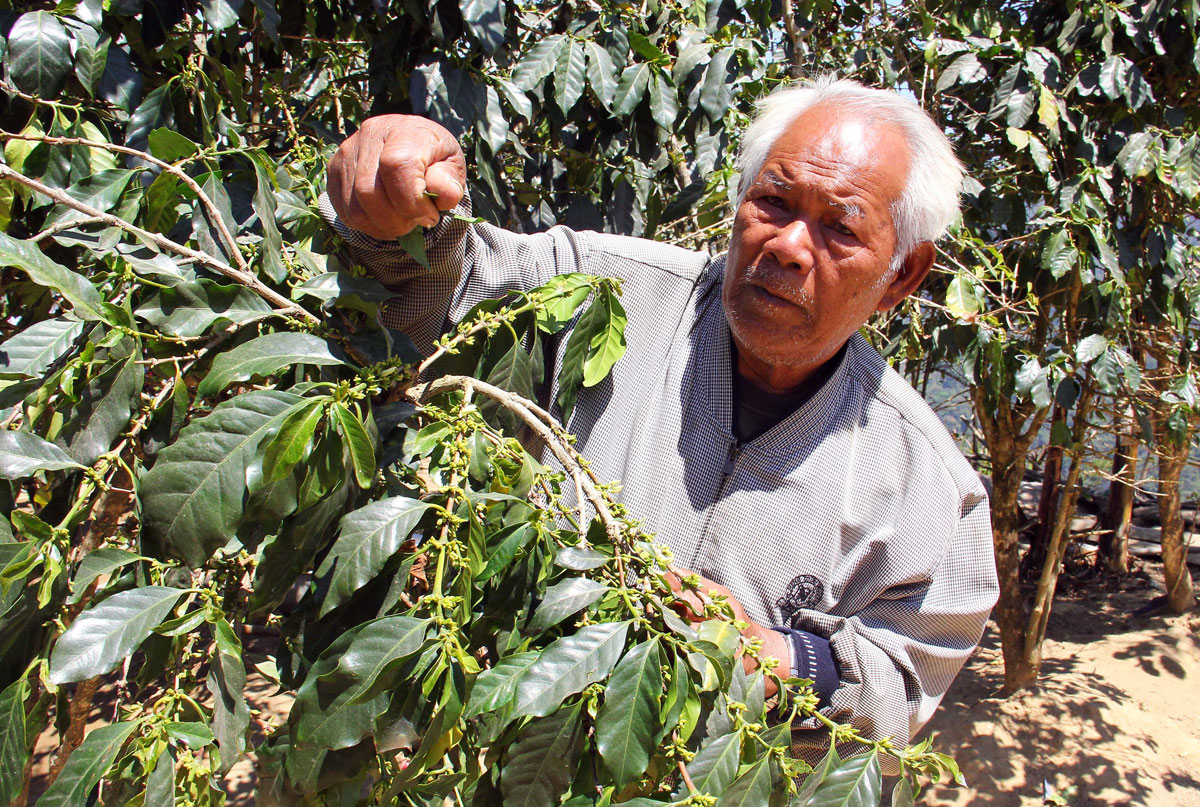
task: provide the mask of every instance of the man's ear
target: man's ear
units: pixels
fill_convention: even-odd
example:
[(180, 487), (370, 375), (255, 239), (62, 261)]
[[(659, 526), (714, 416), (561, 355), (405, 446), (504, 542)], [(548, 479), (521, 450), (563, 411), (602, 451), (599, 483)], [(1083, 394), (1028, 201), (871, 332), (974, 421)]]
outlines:
[(922, 241), (912, 248), (882, 296), (877, 307), (878, 312), (889, 310), (915, 291), (921, 284), (933, 266), (935, 255), (935, 247), (931, 241)]

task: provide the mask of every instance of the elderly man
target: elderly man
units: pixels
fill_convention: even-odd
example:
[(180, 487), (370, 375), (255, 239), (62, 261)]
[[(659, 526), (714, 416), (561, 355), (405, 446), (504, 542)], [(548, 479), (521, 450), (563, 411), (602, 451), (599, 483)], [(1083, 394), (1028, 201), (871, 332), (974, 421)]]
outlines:
[[(343, 145), (330, 166), (326, 215), (345, 236), (359, 261), (398, 294), (384, 320), (425, 346), (481, 299), (542, 284), (558, 273), (586, 272), (622, 278), (629, 317), (627, 354), (605, 383), (582, 391), (568, 425), (601, 477), (624, 480), (624, 502), (711, 590), (728, 595), (767, 654), (790, 661), (796, 675), (813, 679), (826, 715), (852, 722), (869, 736), (906, 742), (929, 717), (977, 641), (997, 594), (986, 496), (978, 479), (932, 411), (857, 332), (874, 311), (889, 309), (917, 289), (935, 261), (933, 245), (955, 216), (961, 169), (942, 133), (916, 105), (893, 93), (825, 79), (768, 96), (744, 139), (737, 209), (728, 254), (714, 257), (644, 240), (558, 228), (528, 236), (439, 216), (443, 210), (465, 209), (465, 160), (456, 140), (437, 124), (405, 115), (371, 119)], [(424, 225), (432, 271), (423, 269), (391, 240)]]

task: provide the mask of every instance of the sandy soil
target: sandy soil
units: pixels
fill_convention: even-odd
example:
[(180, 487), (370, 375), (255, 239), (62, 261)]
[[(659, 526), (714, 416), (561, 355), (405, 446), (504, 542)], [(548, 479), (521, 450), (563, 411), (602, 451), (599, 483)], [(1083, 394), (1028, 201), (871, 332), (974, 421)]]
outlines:
[(1067, 592), (1054, 603), (1039, 686), (1008, 699), (1000, 698), (1003, 670), (996, 630), (990, 625), (982, 646), (949, 690), (940, 709), (921, 735), (935, 733), (937, 747), (958, 759), (969, 787), (936, 786), (926, 791), (918, 803), (943, 807), (1026, 807), (1055, 803), (1075, 807), (1200, 807), (1200, 614), (1134, 616), (1134, 612), (1160, 592), (1151, 566), (1146, 571), (1104, 591), (1091, 587), (1079, 596)]

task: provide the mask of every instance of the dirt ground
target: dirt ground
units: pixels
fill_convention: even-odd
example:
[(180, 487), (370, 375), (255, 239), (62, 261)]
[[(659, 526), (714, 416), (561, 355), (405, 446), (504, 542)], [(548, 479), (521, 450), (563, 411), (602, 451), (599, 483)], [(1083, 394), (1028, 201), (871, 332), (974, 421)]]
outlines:
[(1094, 584), (1079, 595), (1062, 592), (1053, 607), (1039, 685), (1034, 690), (1002, 699), (1003, 668), (996, 629), (990, 624), (983, 644), (948, 692), (941, 707), (921, 735), (936, 734), (936, 746), (957, 758), (969, 787), (937, 786), (925, 791), (918, 803), (943, 807), (1029, 807), (1046, 804), (1076, 807), (1200, 807), (1200, 613), (1175, 616), (1133, 614), (1161, 592), (1155, 565), (1147, 564), (1142, 573), (1097, 591)]

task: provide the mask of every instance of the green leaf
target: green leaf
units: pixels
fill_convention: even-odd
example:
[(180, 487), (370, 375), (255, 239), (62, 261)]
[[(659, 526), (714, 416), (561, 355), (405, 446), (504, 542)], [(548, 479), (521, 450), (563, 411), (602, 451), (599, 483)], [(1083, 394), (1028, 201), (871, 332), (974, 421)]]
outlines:
[(797, 807), (806, 807), (816, 790), (829, 774), (841, 764), (841, 759), (837, 752), (836, 747), (831, 745), (828, 751), (810, 774), (804, 779), (802, 786), (791, 803)]
[(161, 290), (135, 309), (134, 313), (160, 331), (170, 336), (191, 337), (203, 335), (217, 322), (244, 324), (269, 316), (272, 309), (262, 298), (245, 287), (222, 285), (210, 280), (201, 278), (190, 282), (180, 282), (170, 288)]
[(25, 765), (29, 757), (29, 748), (26, 735), (25, 701), (28, 696), (27, 678), (23, 675), (7, 686), (0, 695), (0, 805), (9, 805), (23, 789)]
[[(218, 649), (206, 679), (206, 687), (213, 697), (212, 729), (221, 755), (221, 763), (217, 771), (227, 773), (237, 761), (246, 745), (246, 731), (249, 725), (250, 715), (249, 706), (244, 693), (246, 681), (245, 666), (240, 653), (232, 653), (218, 641)], [(214, 633), (218, 635), (223, 621), (214, 627)]]
[(494, 667), (480, 673), (476, 680), (464, 715), (467, 719), (502, 708), (511, 702), (517, 691), (518, 683), (523, 675), (540, 654), (536, 650), (513, 654), (502, 659)]
[(590, 40), (585, 43), (585, 49), (587, 56), (587, 74), (588, 84), (605, 109), (611, 109), (615, 97), (617, 86), (616, 69), (611, 57), (605, 49), (595, 42)]
[(700, 106), (711, 122), (718, 122), (722, 120), (732, 104), (733, 90), (728, 79), (728, 63), (735, 53), (734, 47), (726, 47), (717, 52), (707, 66), (701, 86)]
[(342, 404), (336, 403), (331, 408), (332, 416), (339, 426), (345, 445), (350, 457), (358, 485), (365, 489), (371, 487), (376, 471), (376, 458), (374, 442), (360, 419)]
[(497, 84), (516, 114), (526, 121), (532, 121), (533, 107), (525, 93), (511, 82), (500, 78)]
[(541, 289), (561, 295), (546, 302), (544, 308), (539, 308), (537, 315), (537, 326), (544, 332), (552, 334), (560, 332), (574, 316), (575, 312), (591, 293), (592, 285), (590, 277), (579, 272), (556, 276)]
[(516, 554), (531, 538), (537, 534), (537, 529), (528, 523), (516, 523), (508, 526), (495, 535), (489, 537), (489, 550), (485, 565), (476, 577), (477, 582), (482, 583), (507, 568)]
[(89, 280), (48, 258), (34, 242), (14, 239), (4, 233), (0, 233), (0, 267), (14, 267), (25, 271), (33, 282), (57, 292), (72, 305), (76, 315), (87, 320), (110, 321), (110, 316), (103, 308), (103, 299), (97, 289)]
[(946, 295), (946, 305), (950, 312), (960, 319), (967, 319), (977, 314), (981, 311), (983, 303), (973, 278), (961, 272), (953, 278), (948, 285)]
[(200, 722), (169, 722), (164, 724), (168, 737), (176, 742), (192, 749), (198, 749), (215, 742), (215, 736), (207, 724)]
[(425, 246), (425, 228), (417, 226), (407, 233), (396, 238), (396, 243), (425, 269), (431, 269)]
[[(135, 172), (123, 169), (108, 169), (96, 174), (89, 175), (72, 185), (66, 192), (74, 198), (103, 212), (107, 212), (116, 207)], [(75, 219), (84, 218), (83, 214), (65, 206), (58, 206), (45, 221), (47, 225), (55, 225)]]
[(628, 38), (630, 47), (633, 51), (647, 60), (656, 64), (665, 64), (670, 61), (668, 56), (656, 46), (645, 36), (635, 31), (629, 31)]
[(1101, 66), (1099, 77), (1099, 86), (1107, 97), (1114, 100), (1120, 97), (1125, 90), (1129, 68), (1131, 64), (1128, 59), (1118, 55), (1109, 57)]
[(586, 52), (584, 46), (573, 39), (568, 39), (560, 51), (555, 70), (555, 101), (564, 116), (568, 115), (583, 93), (587, 82), (587, 71)]
[(81, 745), (75, 749), (53, 784), (37, 801), (38, 807), (78, 807), (88, 803), (92, 791), (115, 760), (124, 743), (138, 725), (132, 722), (122, 722), (94, 729), (86, 735)]
[[(69, 419), (55, 441), (75, 460), (88, 466), (111, 449), (113, 442), (128, 429), (133, 410), (143, 385), (145, 373), (137, 347), (126, 343), (129, 355), (124, 361), (110, 367), (88, 383), (70, 413)], [(109, 358), (117, 358), (114, 350)]]
[(614, 669), (606, 687), (604, 701), (597, 714), (595, 734), (597, 748), (617, 787), (621, 788), (639, 778), (647, 769), (654, 746), (654, 737), (657, 731), (659, 693), (663, 687), (658, 638), (654, 638), (631, 649)]
[(1078, 252), (1074, 245), (1069, 231), (1065, 227), (1055, 231), (1048, 240), (1041, 254), (1041, 264), (1043, 268), (1050, 272), (1054, 279), (1060, 279), (1075, 268), (1078, 258)]
[(163, 127), (155, 129), (148, 134), (149, 152), (163, 162), (174, 163), (200, 152), (200, 147), (185, 136), (172, 129)]
[(423, 645), (430, 625), (429, 621), (405, 616), (390, 616), (370, 622), (355, 634), (348, 648), (339, 656), (337, 667), (325, 676), (335, 680), (350, 694), (346, 702), (350, 704), (357, 703), (374, 692), (380, 679), (388, 668), (419, 651)]
[(34, 434), (21, 431), (0, 431), (0, 479), (18, 479), (31, 476), (40, 471), (51, 471), (85, 467), (73, 460), (59, 447)]
[(259, 246), (259, 255), (264, 272), (277, 283), (283, 283), (288, 277), (288, 270), (283, 260), (282, 238), (276, 222), (275, 182), (272, 165), (268, 157), (260, 150), (252, 150), (249, 154), (255, 171), (257, 186), (252, 201), (252, 205), (262, 231), (262, 241)]
[(219, 355), (214, 359), (210, 372), (197, 387), (197, 394), (207, 396), (217, 394), (233, 383), (248, 380), (256, 376), (267, 376), (275, 374), (296, 364), (329, 366), (336, 365), (347, 365), (345, 361), (335, 353), (327, 341), (311, 334), (288, 332), (276, 332), (263, 335)]
[(907, 779), (902, 777), (896, 783), (892, 790), (890, 807), (914, 807), (915, 803), (915, 796), (912, 784)]
[[(701, 748), (687, 765), (688, 772), (698, 791), (713, 796), (718, 796), (726, 790), (736, 777), (741, 755), (740, 734), (733, 732), (716, 737)], [(677, 795), (685, 795), (686, 787), (681, 787)]]
[(138, 560), (140, 556), (134, 553), (115, 547), (99, 547), (85, 555), (78, 567), (71, 581), (72, 595), (69, 602), (77, 602), (92, 581), (102, 575), (111, 573), (115, 570)]
[(504, 17), (504, 4), (498, 0), (459, 0), (459, 6), (465, 23), (472, 36), (479, 41), (485, 52), (489, 54), (494, 53), (504, 45), (506, 36), (506, 29)]
[(528, 628), (531, 633), (539, 633), (544, 631), (595, 602), (611, 589), (607, 586), (590, 578), (567, 578), (547, 589), (531, 619)]
[(669, 81), (662, 72), (655, 71), (649, 83), (649, 91), (652, 116), (656, 123), (668, 132), (672, 130), (679, 113), (679, 107), (675, 88)]
[(612, 107), (613, 114), (619, 116), (626, 116), (631, 114), (638, 105), (645, 94), (650, 78), (651, 66), (643, 62), (628, 66), (622, 73), (613, 96)]
[(488, 383), (530, 399), (536, 396), (536, 380), (533, 375), (533, 360), (519, 342), (513, 342), (508, 351), (497, 361), (485, 379)]
[(504, 807), (549, 807), (558, 803), (574, 775), (574, 762), (577, 756), (580, 734), (580, 706), (576, 705), (562, 708), (548, 716), (532, 721), (524, 727), (508, 750), (499, 777)]
[(837, 765), (823, 780), (808, 803), (808, 807), (872, 807), (880, 803), (882, 792), (882, 775), (877, 751), (873, 750), (868, 753), (851, 757)]
[(1093, 334), (1080, 341), (1076, 348), (1076, 359), (1079, 364), (1088, 364), (1107, 352), (1109, 347), (1109, 342), (1107, 338), (1101, 334)]
[(567, 39), (562, 34), (556, 34), (537, 42), (528, 50), (513, 70), (511, 81), (514, 86), (523, 91), (532, 91), (548, 76), (554, 71), (558, 63), (560, 50), (566, 46)]
[(170, 748), (165, 748), (158, 757), (153, 768), (146, 777), (145, 807), (175, 807), (175, 761)]
[(8, 75), (16, 86), (23, 91), (51, 100), (56, 98), (71, 69), (70, 37), (65, 27), (53, 13), (46, 11), (37, 11), (20, 15), (9, 31), (7, 38), (8, 50), (4, 58)]
[(1128, 140), (1117, 156), (1117, 161), (1128, 176), (1132, 178), (1138, 178), (1146, 176), (1155, 171), (1158, 166), (1157, 153), (1161, 145), (1158, 139), (1153, 133), (1144, 131), (1133, 134)]
[(294, 739), (301, 744), (323, 746), (329, 749), (348, 748), (356, 744), (368, 733), (373, 730), (377, 716), (387, 708), (389, 693), (381, 692), (367, 700), (351, 702), (352, 690), (347, 690), (327, 681), (324, 676), (337, 666), (341, 654), (347, 649), (362, 626), (341, 635), (322, 654), (299, 689), (289, 719)]
[(62, 317), (36, 322), (0, 345), (0, 377), (42, 378), (54, 363), (67, 354), (84, 330), (84, 323)]
[(106, 34), (102, 35), (94, 28), (89, 25), (76, 27), (74, 33), (76, 47), (74, 71), (77, 78), (89, 96), (95, 97), (101, 79), (107, 65), (107, 58), (111, 40)]
[(190, 566), (197, 569), (216, 550), (227, 543), (246, 514), (244, 503), (247, 469), (256, 456), (258, 444), (276, 431), (287, 416), (307, 403), (295, 394), (277, 391), (256, 391), (240, 395), (217, 406), (211, 414), (184, 426), (176, 443), (161, 450), (153, 467), (142, 476), (143, 536), (150, 545), (180, 557)]
[(554, 559), (555, 564), (575, 571), (585, 571), (597, 568), (612, 560), (611, 556), (594, 549), (575, 547), (564, 547), (559, 549)]
[(80, 614), (55, 644), (50, 656), (49, 679), (57, 685), (78, 681), (110, 672), (139, 647), (157, 625), (165, 619), (184, 591), (180, 589), (158, 586), (151, 586), (116, 593)]
[[(773, 785), (772, 769), (772, 757), (765, 757), (751, 767), (735, 780), (721, 795), (715, 807), (762, 807), (768, 804)], [(871, 802), (872, 807), (879, 802)]]
[(346, 515), (340, 522), (338, 538), (317, 571), (317, 578), (329, 577), (329, 586), (320, 610), (321, 617), (344, 602), (356, 591), (374, 578), (418, 524), (430, 505), (417, 499), (396, 496), (371, 503)]
[(268, 484), (278, 481), (291, 472), (295, 465), (309, 453), (316, 428), (325, 412), (326, 399), (313, 399), (306, 405), (291, 413), (281, 424), (279, 430), (266, 446), (263, 456), (261, 483)]
[[(592, 304), (579, 318), (568, 339), (560, 365), (558, 378), (559, 390), (557, 400), (562, 410), (562, 420), (565, 424), (569, 419), (580, 386), (586, 386), (585, 378), (589, 361), (594, 353), (593, 345), (605, 347), (607, 356), (618, 346), (614, 343), (610, 344), (610, 326), (612, 319), (608, 302), (600, 299), (603, 295), (598, 293)], [(598, 363), (593, 365), (593, 375), (599, 367)]]
[(629, 622), (586, 625), (576, 633), (559, 639), (547, 647), (520, 679), (514, 716), (543, 716), (551, 713), (570, 695), (580, 692), (588, 685), (605, 678), (616, 663), (623, 649)]
[(602, 324), (601, 329), (590, 341), (588, 355), (584, 363), (583, 387), (593, 387), (607, 377), (613, 366), (624, 354), (626, 349), (625, 334), (627, 315), (615, 293), (604, 290), (600, 297), (606, 321)]

